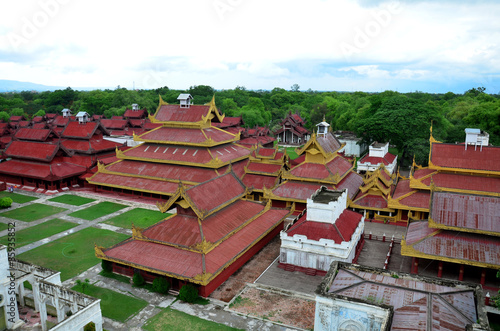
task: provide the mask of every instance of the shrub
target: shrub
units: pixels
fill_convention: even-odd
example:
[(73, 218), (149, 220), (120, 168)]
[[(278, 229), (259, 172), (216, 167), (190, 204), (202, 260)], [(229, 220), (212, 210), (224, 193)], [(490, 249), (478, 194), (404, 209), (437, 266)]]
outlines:
[(106, 260), (102, 260), (101, 264), (102, 268), (102, 270), (109, 273), (110, 271), (111, 273), (113, 269), (112, 262)]
[(0, 208), (8, 208), (12, 206), (13, 200), (9, 197), (5, 197), (0, 199)]
[(179, 292), (179, 299), (185, 302), (189, 303), (193, 303), (198, 297), (198, 291), (194, 286), (190, 284), (183, 285)]
[(142, 286), (145, 282), (144, 278), (143, 277), (140, 273), (141, 272), (136, 272), (133, 277), (133, 281), (134, 285), (138, 286)]
[(155, 292), (164, 294), (168, 293), (168, 292), (170, 288), (170, 284), (166, 279), (162, 277), (159, 277), (154, 279), (152, 285), (154, 293)]
[(95, 331), (96, 329), (95, 324), (94, 322), (90, 322), (84, 326), (84, 331)]

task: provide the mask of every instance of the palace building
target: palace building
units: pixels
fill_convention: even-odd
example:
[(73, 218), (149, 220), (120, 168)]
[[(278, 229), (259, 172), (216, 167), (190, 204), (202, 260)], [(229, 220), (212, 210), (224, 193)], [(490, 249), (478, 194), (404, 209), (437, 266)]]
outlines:
[[(449, 144), (437, 142), (431, 135), (430, 142), (429, 167), (423, 168), (413, 165), (409, 179), (404, 179), (404, 188), (408, 197), (418, 196), (421, 201), (422, 211), (425, 206), (424, 217), (412, 217), (413, 209), (409, 212), (410, 220), (405, 238), (402, 242), (402, 255), (412, 256), (412, 273), (418, 273), (419, 260), (439, 260), (438, 278), (442, 276), (443, 268), (456, 272), (459, 280), (463, 279), (466, 269), (474, 275), (481, 275), (480, 283), (484, 285), (486, 277), (491, 274), (492, 279), (500, 266), (500, 147), (488, 146), (487, 135), (472, 129), (466, 129), (466, 144)], [(395, 191), (400, 187), (401, 181)]]
[(197, 286), (200, 295), (206, 297), (272, 239), (283, 227), (283, 222), (293, 211), (286, 209), (272, 208), (270, 202), (264, 203), (243, 199), (250, 192), (236, 175), (229, 168), (227, 173), (194, 186), (185, 185), (181, 182), (167, 203), (157, 205), (165, 212), (176, 205), (177, 213), (146, 229), (133, 228), (133, 237), (121, 243), (106, 249), (96, 246), (96, 256), (113, 264), (113, 271), (132, 277), (135, 272), (140, 272), (147, 281), (152, 281), (157, 277), (165, 277), (171, 284), (173, 289), (179, 289), (187, 283)]
[(362, 177), (354, 171), (354, 164), (338, 153), (342, 146), (338, 140), (332, 133), (329, 127), (329, 123), (323, 122), (317, 125), (317, 133), (313, 133), (310, 139), (301, 149), (297, 150), (299, 157), (291, 163), (291, 170), (283, 170), (282, 177), (284, 181), (274, 188), (264, 188), (264, 198), (272, 200), (273, 206), (282, 207), (296, 203), (296, 210), (301, 211), (305, 209), (307, 199), (313, 194), (323, 185), (327, 188), (340, 190), (347, 189), (348, 199), (353, 199), (356, 195), (363, 181)]
[(180, 104), (168, 104), (161, 99), (155, 114), (149, 117), (150, 122), (159, 126), (140, 135), (134, 135), (134, 141), (140, 144), (123, 152), (118, 149), (116, 153), (117, 161), (107, 165), (99, 165), (98, 172), (87, 180), (95, 186), (97, 191), (105, 191), (167, 200), (177, 191), (179, 180), (187, 188), (215, 178), (224, 173), (231, 167), (233, 171), (240, 179), (244, 173), (244, 169), (252, 152), (252, 150), (238, 144), (240, 134), (234, 134), (215, 127), (212, 123), (223, 123), (224, 117), (215, 106), (214, 99), (206, 105), (192, 105), (190, 95), (180, 94)]
[(304, 127), (305, 122), (299, 114), (293, 114), (290, 112), (280, 123), (280, 128), (272, 133), (277, 137), (280, 144), (287, 145), (298, 145), (306, 143), (310, 137), (310, 131)]

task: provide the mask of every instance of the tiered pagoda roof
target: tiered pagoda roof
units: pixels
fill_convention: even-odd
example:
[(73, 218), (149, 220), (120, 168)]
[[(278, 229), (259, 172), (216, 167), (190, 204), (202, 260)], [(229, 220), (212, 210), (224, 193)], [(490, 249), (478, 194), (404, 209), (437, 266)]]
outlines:
[(285, 181), (273, 189), (264, 190), (264, 197), (275, 200), (290, 201), (305, 203), (310, 196), (323, 185), (330, 189), (335, 189), (340, 190), (346, 188), (348, 189), (348, 196), (351, 200), (356, 194), (363, 181), (362, 177), (354, 171), (354, 164), (343, 157), (337, 151), (343, 146), (331, 132), (319, 135), (313, 134), (311, 138), (301, 149), (297, 150), (297, 154), (299, 155), (300, 163), (294, 166), (289, 170), (284, 170), (282, 176)]
[(500, 268), (500, 168), (498, 164), (500, 157), (500, 148), (489, 146), (470, 146), (462, 144), (446, 144), (436, 141), (431, 135), (431, 143), (428, 168), (423, 168), (413, 165), (409, 179), (399, 183), (393, 196), (396, 200), (403, 201), (400, 197), (416, 195), (425, 196), (425, 203), (429, 211), (428, 220), (411, 222), (407, 228), (406, 240), (402, 240), (402, 254), (414, 257), (421, 257), (496, 269)]
[(116, 151), (117, 161), (105, 166), (100, 166), (98, 172), (87, 180), (92, 184), (171, 196), (176, 191), (177, 183), (181, 181), (186, 185), (194, 185), (213, 178), (223, 173), (230, 167), (239, 177), (243, 174), (246, 161), (250, 155), (250, 150), (236, 143), (239, 139), (239, 135), (232, 134), (216, 127), (212, 126), (212, 121), (221, 122), (224, 118), (216, 108), (214, 100), (205, 105), (193, 105), (185, 106), (168, 104), (160, 98), (160, 103), (154, 115), (148, 119), (157, 127), (140, 135), (134, 135), (134, 141), (142, 143), (125, 151)]
[(243, 183), (248, 187), (250, 187), (257, 192), (263, 192), (263, 188), (273, 188), (279, 183), (284, 166), (286, 156), (283, 151), (279, 151), (277, 147), (273, 148), (266, 148), (259, 146), (253, 151), (248, 164), (245, 168), (245, 173), (242, 178)]
[(100, 258), (139, 269), (205, 286), (212, 282), (223, 270), (227, 269), (271, 231), (282, 224), (283, 220), (290, 214), (290, 210), (271, 208), (270, 204), (266, 204), (242, 199), (248, 192), (245, 186), (233, 172), (230, 171), (226, 174), (189, 188), (182, 184), (178, 185), (177, 190), (165, 204), (157, 204), (163, 212), (176, 205), (178, 213), (167, 218), (163, 221), (146, 229), (133, 228), (133, 237), (107, 249), (96, 247), (96, 255)]
[(354, 199), (350, 202), (349, 207), (354, 208), (383, 211), (394, 212), (394, 209), (388, 207), (388, 200), (393, 186), (392, 186), (394, 178), (386, 169), (382, 164), (376, 171), (366, 173), (363, 182), (363, 186), (360, 187), (360, 190)]

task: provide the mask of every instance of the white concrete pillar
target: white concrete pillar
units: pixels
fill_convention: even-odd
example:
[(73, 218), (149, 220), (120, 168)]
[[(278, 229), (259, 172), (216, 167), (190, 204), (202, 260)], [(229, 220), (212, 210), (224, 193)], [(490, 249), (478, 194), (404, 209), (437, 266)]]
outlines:
[(56, 294), (53, 300), (54, 306), (56, 309), (58, 323), (62, 322), (63, 321), (65, 317), (64, 310), (64, 303), (60, 303), (59, 298)]
[(19, 297), (19, 303), (21, 306), (25, 306), (25, 299), (24, 301), (25, 291), (23, 282), (20, 282), (17, 287), (18, 287), (18, 292), (17, 290)]
[(37, 281), (35, 279), (33, 283), (31, 283), (32, 287), (34, 304), (35, 308), (35, 311), (40, 311), (40, 294), (39, 285)]
[(40, 323), (42, 327), (42, 331), (44, 331), (48, 330), (47, 325), (47, 311), (45, 302), (46, 298), (46, 296), (44, 295), (40, 295), (39, 309), (40, 317), (41, 320)]

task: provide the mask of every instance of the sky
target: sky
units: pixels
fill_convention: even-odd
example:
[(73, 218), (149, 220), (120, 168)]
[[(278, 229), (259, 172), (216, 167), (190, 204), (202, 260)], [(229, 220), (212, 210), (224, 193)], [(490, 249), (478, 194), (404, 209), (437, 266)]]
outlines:
[(288, 89), (297, 83), (301, 90), (380, 92), (386, 90), (405, 92), (420, 91), (434, 93), (461, 93), (473, 87), (485, 86), (487, 93), (500, 94), (500, 1), (425, 1), (413, 0), (389, 1), (367, 0), (199, 0), (166, 1), (29, 0), (17, 1), (2, 1), (0, 5), (0, 79), (23, 81), (53, 86), (150, 89), (166, 86), (173, 89), (186, 89), (194, 85), (209, 85), (217, 89), (231, 89), (241, 85), (252, 90), (280, 88)]

